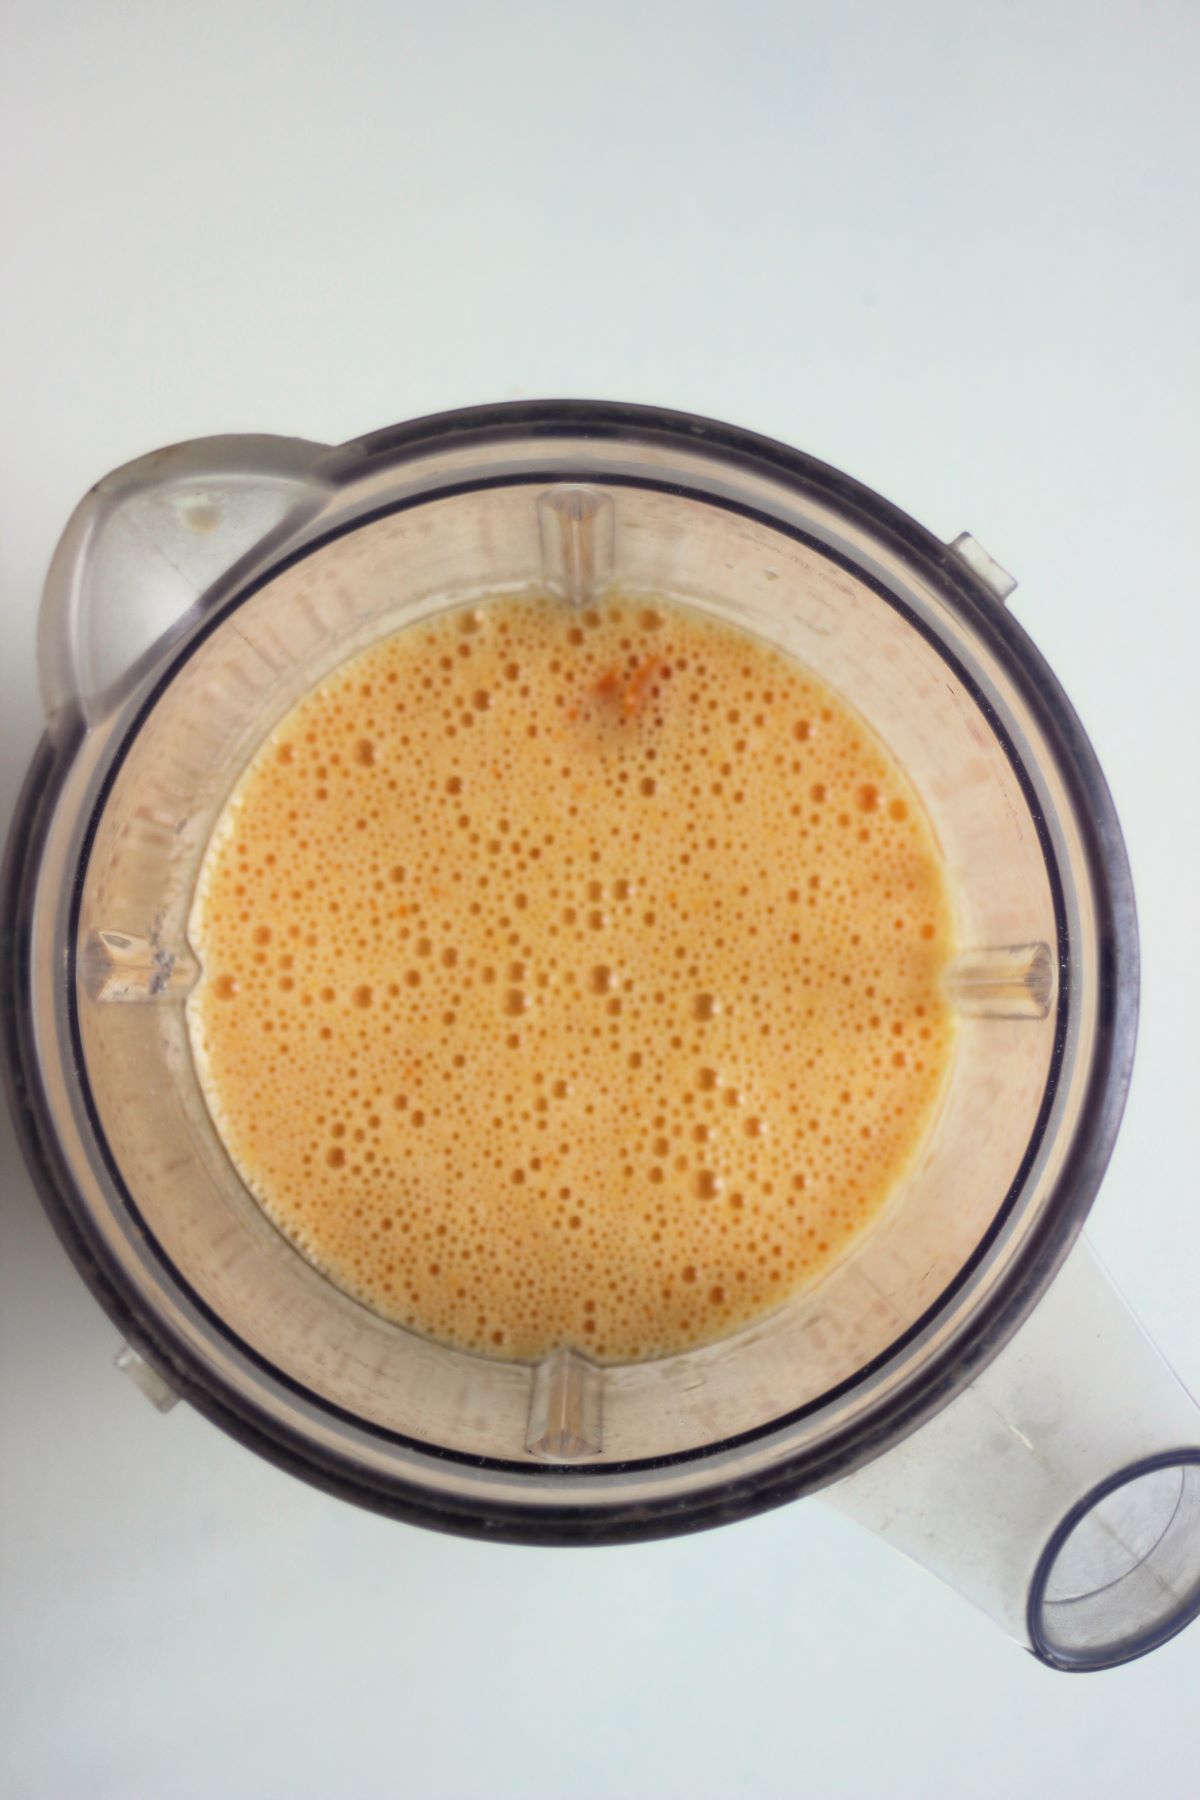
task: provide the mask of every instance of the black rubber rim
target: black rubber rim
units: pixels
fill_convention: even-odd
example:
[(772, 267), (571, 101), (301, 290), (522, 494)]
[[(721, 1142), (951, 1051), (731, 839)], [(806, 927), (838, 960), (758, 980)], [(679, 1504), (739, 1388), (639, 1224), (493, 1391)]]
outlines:
[[(9, 841), (3, 891), (10, 896), (4, 962), (7, 1079), (23, 1146), (45, 1203), (71, 1254), (117, 1325), (178, 1390), (233, 1435), (317, 1485), (383, 1511), (444, 1529), (537, 1542), (619, 1541), (701, 1528), (778, 1504), (855, 1468), (931, 1413), (1008, 1338), (1069, 1248), (1104, 1171), (1123, 1105), (1136, 1015), (1136, 931), (1128, 870), (1115, 816), (1091, 748), (1057, 683), (1018, 626), (936, 539), (863, 487), (798, 452), (708, 420), (606, 403), (548, 402), (474, 409), (413, 422), (333, 452), (323, 473), (350, 478), (374, 461), (396, 463), (428, 451), (436, 441), (484, 444), (522, 434), (667, 441), (678, 449), (702, 439), (704, 447), (840, 506), (923, 565), (1000, 657), (1053, 744), (1085, 834), (1098, 909), (1103, 960), (1101, 1017), (1089, 1091), (1067, 1164), (1017, 1267), (972, 1321), (972, 1330), (881, 1418), (868, 1415), (814, 1452), (803, 1452), (781, 1469), (713, 1484), (699, 1493), (578, 1506), (569, 1501), (572, 1481), (692, 1462), (779, 1430), (868, 1378), (944, 1308), (986, 1252), (1015, 1201), (1026, 1167), (967, 1265), (921, 1321), (856, 1376), (810, 1405), (705, 1451), (598, 1468), (548, 1468), (468, 1457), (365, 1425), (284, 1376), (231, 1334), (163, 1258), (168, 1277), (240, 1353), (329, 1416), (342, 1417), (381, 1441), (398, 1443), (429, 1456), (522, 1476), (562, 1495), (562, 1506), (449, 1502), (402, 1478), (376, 1482), (355, 1463), (316, 1455), (306, 1439), (224, 1387), (158, 1319), (145, 1318), (93, 1232), (56, 1156), (29, 1038), (29, 905), (42, 832), (74, 745), (42, 749), (30, 773)], [(303, 546), (202, 621), (149, 694), (108, 768), (79, 858), (66, 975), (78, 1081), (88, 1093), (74, 1004), (74, 938), (84, 870), (99, 812), (133, 735), (189, 656), (230, 611), (290, 565), (376, 518), (438, 496), (427, 490), (415, 500), (383, 507)], [(1065, 924), (1056, 867), (1027, 775), (1010, 744), (1009, 754), (1037, 822), (1058, 912), (1062, 983), (1054, 1068), (1060, 1065), (1066, 1002)], [(139, 1218), (92, 1113), (99, 1148), (134, 1219)], [(437, 490), (437, 494), (515, 482), (506, 475)], [(735, 507), (804, 542), (815, 542), (773, 518)], [(562, 480), (562, 469), (520, 473), (523, 481)], [(1041, 1137), (1052, 1098), (1048, 1090), (1036, 1130)], [(572, 478), (615, 481), (581, 467)], [(729, 502), (698, 491), (704, 503), (729, 508)], [(908, 614), (895, 596), (877, 587), (884, 600)], [(964, 669), (955, 676), (974, 692)]]

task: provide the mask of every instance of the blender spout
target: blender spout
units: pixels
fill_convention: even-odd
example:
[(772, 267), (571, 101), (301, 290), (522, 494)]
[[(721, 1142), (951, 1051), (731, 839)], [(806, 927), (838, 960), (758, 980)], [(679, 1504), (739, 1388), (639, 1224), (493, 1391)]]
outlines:
[(52, 739), (69, 730), (75, 718), (93, 727), (120, 705), (156, 665), (163, 650), (222, 596), (231, 570), (245, 571), (246, 559), (265, 551), (318, 509), (328, 490), (319, 468), (329, 448), (298, 439), (248, 434), (198, 439), (153, 452), (107, 474), (78, 504), (53, 555), (39, 619), (38, 656), (44, 710)]

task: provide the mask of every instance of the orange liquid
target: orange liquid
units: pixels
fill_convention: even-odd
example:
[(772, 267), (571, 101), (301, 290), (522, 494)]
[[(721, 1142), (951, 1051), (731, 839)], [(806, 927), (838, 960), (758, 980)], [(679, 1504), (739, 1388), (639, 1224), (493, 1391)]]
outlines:
[(953, 935), (947, 882), (924, 811), (901, 769), (853, 712), (806, 669), (760, 640), (679, 604), (614, 596), (584, 615), (551, 600), (505, 598), (404, 630), (337, 669), (284, 718), (243, 774), (207, 850), (191, 923), (204, 974), (189, 1004), (192, 1044), (213, 1119), (241, 1176), (278, 1227), (330, 1279), (384, 1316), (453, 1346), (529, 1360), (566, 1345), (607, 1363), (673, 1353), (726, 1335), (776, 1307), (845, 1252), (900, 1184), (927, 1132), (952, 1053), (953, 1023), (939, 984)]

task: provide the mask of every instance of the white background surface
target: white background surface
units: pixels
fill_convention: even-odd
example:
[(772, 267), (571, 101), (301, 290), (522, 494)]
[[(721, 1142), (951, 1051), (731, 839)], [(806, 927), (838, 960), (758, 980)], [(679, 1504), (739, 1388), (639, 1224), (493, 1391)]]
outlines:
[[(913, 0), (900, 4), (461, 4), (7, 0), (0, 48), (3, 296), (0, 300), (0, 805), (6, 814), (39, 728), (32, 655), (37, 592), (56, 535), (81, 491), (105, 470), (160, 444), (209, 432), (259, 429), (334, 441), (431, 409), (489, 399), (564, 393), (653, 401), (711, 413), (797, 443), (867, 481), (947, 538), (969, 527), (1022, 581), (1012, 604), (1055, 666), (1094, 738), (1127, 830), (1146, 957), (1141, 1046), (1127, 1121), (1091, 1231), (1179, 1371), (1200, 1387), (1197, 1325), (1197, 604), (1195, 560), (1200, 15), (1190, 0)], [(26, 1800), (325, 1800), (365, 1794), (428, 1800), (765, 1800), (847, 1797), (1199, 1795), (1200, 1626), (1138, 1666), (1081, 1680), (1046, 1673), (949, 1592), (812, 1502), (716, 1534), (623, 1550), (538, 1552), (446, 1540), (353, 1512), (262, 1465), (183, 1407), (164, 1421), (110, 1367), (116, 1339), (54, 1241), (5, 1136), (2, 1412), (4, 1793)]]

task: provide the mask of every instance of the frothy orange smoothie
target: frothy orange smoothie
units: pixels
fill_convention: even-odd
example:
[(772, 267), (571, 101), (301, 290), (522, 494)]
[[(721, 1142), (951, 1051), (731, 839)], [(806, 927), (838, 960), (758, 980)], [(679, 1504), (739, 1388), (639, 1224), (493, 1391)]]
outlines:
[(386, 1317), (450, 1345), (503, 1358), (532, 1359), (565, 1345), (607, 1364), (673, 1353), (724, 1336), (780, 1305), (841, 1255), (900, 1185), (927, 1133), (951, 1057), (954, 1024), (939, 982), (953, 940), (950, 894), (930, 825), (905, 774), (857, 715), (805, 668), (761, 640), (680, 603), (616, 595), (582, 614), (553, 599), (502, 598), (404, 629), (338, 668), (285, 717), (241, 776), (206, 853), (190, 929), (204, 972), (189, 1004), (190, 1036), (208, 1105), (234, 1166), (277, 1227), (333, 1282)]

